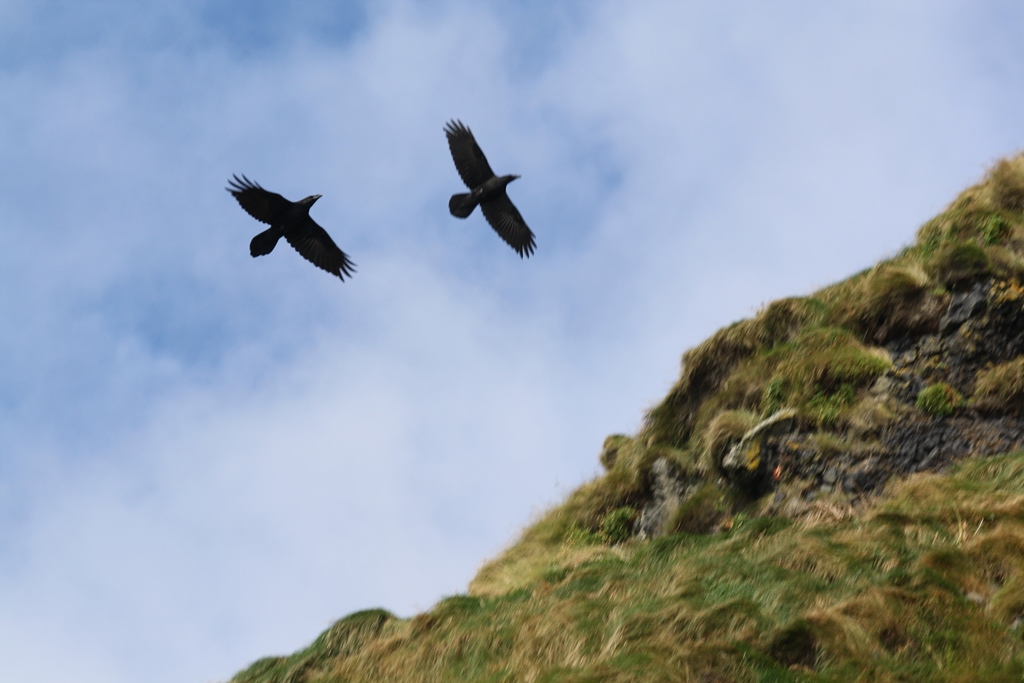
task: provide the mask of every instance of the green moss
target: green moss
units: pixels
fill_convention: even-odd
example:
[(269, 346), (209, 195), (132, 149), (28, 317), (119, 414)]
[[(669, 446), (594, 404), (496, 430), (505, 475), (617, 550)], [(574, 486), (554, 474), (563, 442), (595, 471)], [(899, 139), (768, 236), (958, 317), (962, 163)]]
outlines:
[(834, 424), (842, 411), (853, 404), (856, 396), (853, 386), (849, 384), (844, 384), (839, 387), (837, 391), (829, 394), (817, 393), (808, 400), (806, 410), (807, 414), (819, 425), (827, 427)]
[(934, 417), (944, 417), (952, 414), (965, 403), (961, 394), (947, 383), (940, 382), (931, 385), (921, 390), (916, 399), (917, 408)]

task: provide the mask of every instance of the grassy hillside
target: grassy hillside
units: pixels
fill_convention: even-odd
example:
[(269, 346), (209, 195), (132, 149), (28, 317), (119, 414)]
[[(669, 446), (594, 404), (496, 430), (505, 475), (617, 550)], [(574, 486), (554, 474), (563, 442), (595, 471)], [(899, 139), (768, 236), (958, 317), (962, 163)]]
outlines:
[(263, 659), (235, 678), (240, 683), (279, 681), (750, 681), (853, 680), (878, 681), (1019, 681), (1024, 674), (1024, 642), (1020, 626), (1024, 603), (1024, 454), (966, 461), (953, 475), (920, 474), (903, 481), (861, 517), (849, 517), (844, 510), (822, 505), (815, 517), (797, 521), (781, 518), (735, 519), (730, 531), (709, 535), (683, 533), (611, 547), (565, 546), (530, 584), (502, 595), (450, 597), (412, 620), (397, 619), (381, 609), (358, 613), (338, 621), (308, 648), (289, 657)]
[[(774, 301), (753, 318), (733, 324), (684, 354), (680, 378), (663, 401), (650, 410), (638, 435), (608, 437), (600, 457), (606, 473), (575, 491), (479, 572), (466, 594), (445, 599), (427, 613), (403, 620), (377, 609), (344, 617), (301, 653), (261, 660), (236, 676), (237, 683), (324, 681), (473, 681), (1022, 680), (1024, 665), (1024, 453), (994, 456), (1024, 436), (1024, 156), (997, 163), (987, 176), (920, 229), (915, 243), (883, 263), (807, 297)], [(779, 422), (776, 431), (752, 429), (768, 417)]]

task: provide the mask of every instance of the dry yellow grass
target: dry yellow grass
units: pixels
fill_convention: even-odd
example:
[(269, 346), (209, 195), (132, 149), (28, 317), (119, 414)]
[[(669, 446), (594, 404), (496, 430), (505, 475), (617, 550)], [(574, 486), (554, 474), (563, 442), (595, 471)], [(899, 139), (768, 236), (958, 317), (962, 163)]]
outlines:
[(1024, 358), (1018, 358), (1008, 362), (997, 365), (983, 371), (979, 372), (972, 401), (975, 406), (983, 410), (997, 410), (1015, 413), (1024, 412)]
[(953, 475), (916, 475), (893, 487), (890, 494), (859, 515), (838, 506), (824, 506), (819, 518), (798, 523), (766, 518), (737, 521), (730, 532), (707, 536), (685, 534), (612, 548), (566, 548), (548, 555), (549, 565), (509, 592), (447, 598), (425, 614), (404, 621), (377, 610), (352, 616), (331, 628), (305, 652), (256, 664), (236, 679), (240, 683), (355, 681), (548, 681), (759, 680), (1018, 680), (1024, 672), (1024, 644), (1013, 629), (1024, 608), (1024, 454), (965, 462)]

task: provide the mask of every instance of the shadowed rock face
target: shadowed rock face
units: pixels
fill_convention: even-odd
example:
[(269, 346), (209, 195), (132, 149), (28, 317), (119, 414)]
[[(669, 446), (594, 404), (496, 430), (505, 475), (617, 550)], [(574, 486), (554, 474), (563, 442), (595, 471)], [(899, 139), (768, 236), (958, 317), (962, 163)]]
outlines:
[(651, 465), (651, 494), (647, 503), (642, 509), (636, 525), (635, 533), (641, 538), (651, 538), (664, 534), (667, 522), (682, 501), (695, 491), (700, 484), (700, 479), (686, 476), (673, 462), (666, 458), (659, 458)]
[(894, 367), (877, 380), (872, 392), (893, 404), (904, 415), (879, 431), (872, 446), (826, 458), (804, 438), (795, 433), (766, 446), (765, 460), (781, 467), (781, 480), (801, 479), (809, 482), (803, 493), (806, 497), (837, 491), (854, 497), (878, 492), (890, 477), (916, 472), (940, 470), (959, 459), (970, 456), (993, 455), (1024, 447), (1024, 420), (1012, 410), (982, 413), (970, 407), (959, 410), (957, 415), (944, 418), (928, 416), (915, 408), (915, 400), (924, 387), (945, 381), (969, 399), (973, 395), (978, 371), (1024, 354), (1024, 296), (1018, 296), (1014, 283), (979, 279), (953, 296), (943, 317), (939, 334), (900, 338), (888, 344)]
[(1024, 419), (1006, 416), (992, 418), (976, 416), (916, 420), (899, 423), (884, 429), (876, 448), (830, 455), (825, 455), (805, 436), (794, 434), (766, 439), (761, 449), (762, 477), (755, 482), (766, 490), (771, 487), (774, 469), (779, 467), (779, 481), (804, 480), (803, 495), (809, 501), (822, 494), (841, 493), (854, 499), (879, 492), (890, 478), (922, 471), (939, 471), (958, 460), (970, 456), (995, 455), (1024, 447)]

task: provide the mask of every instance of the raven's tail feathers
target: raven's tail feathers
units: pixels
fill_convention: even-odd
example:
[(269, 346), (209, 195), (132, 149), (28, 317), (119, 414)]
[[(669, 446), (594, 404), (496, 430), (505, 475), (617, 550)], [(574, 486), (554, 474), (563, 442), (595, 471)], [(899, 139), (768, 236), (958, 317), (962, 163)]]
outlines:
[(255, 236), (250, 243), (250, 252), (253, 257), (269, 254), (275, 247), (282, 234), (278, 229), (272, 227)]
[(473, 211), (478, 204), (472, 200), (471, 193), (463, 193), (461, 194), (454, 194), (449, 201), (449, 210), (452, 215), (461, 218), (467, 218)]

